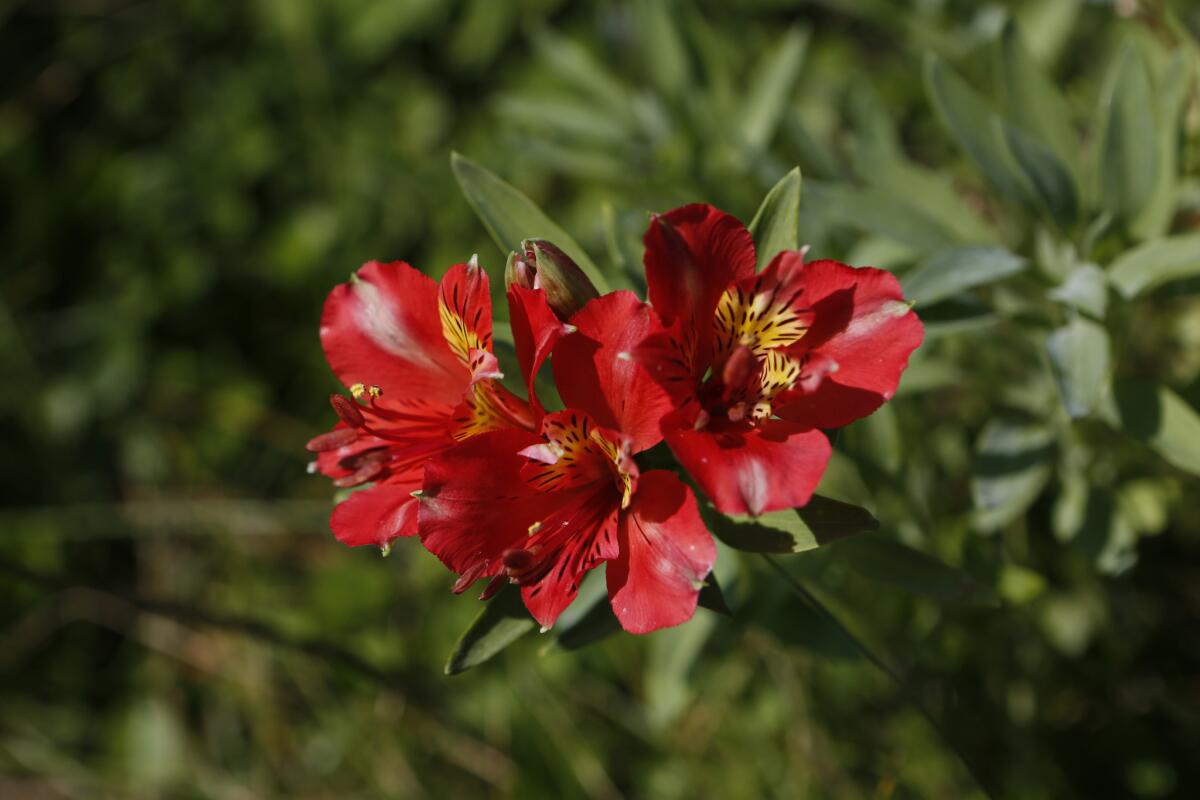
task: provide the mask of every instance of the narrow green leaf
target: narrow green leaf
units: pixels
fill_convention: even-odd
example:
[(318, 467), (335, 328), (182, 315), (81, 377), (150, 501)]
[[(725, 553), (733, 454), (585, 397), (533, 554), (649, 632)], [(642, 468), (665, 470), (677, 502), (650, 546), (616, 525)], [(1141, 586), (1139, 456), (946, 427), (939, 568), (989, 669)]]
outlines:
[(943, 251), (926, 260), (905, 276), (902, 281), (906, 298), (918, 305), (930, 305), (977, 286), (993, 283), (1021, 272), (1028, 266), (1027, 260), (1003, 248), (987, 246), (966, 246)]
[(681, 97), (691, 81), (690, 66), (687, 53), (670, 5), (659, 0), (639, 0), (634, 8), (640, 53), (652, 83), (661, 92), (669, 97)]
[(589, 95), (613, 114), (628, 121), (632, 121), (632, 108), (628, 91), (622, 82), (598, 59), (584, 46), (572, 38), (556, 33), (550, 28), (543, 27), (530, 37), (539, 55), (546, 63), (553, 75), (571, 84), (582, 93)]
[(1065, 281), (1049, 293), (1050, 297), (1086, 313), (1097, 319), (1103, 319), (1107, 308), (1108, 294), (1108, 285), (1107, 274), (1095, 264), (1081, 264), (1073, 269), (1067, 276)]
[(852, 569), (867, 578), (899, 588), (912, 593), (927, 596), (946, 603), (976, 603), (995, 604), (997, 597), (991, 588), (977, 581), (965, 572), (897, 541), (883, 537), (863, 537), (837, 544), (836, 551)]
[(1043, 208), (1055, 219), (1068, 228), (1074, 225), (1079, 215), (1080, 203), (1075, 180), (1068, 167), (1053, 150), (1020, 130), (1015, 126), (997, 118), (996, 122), (1000, 127), (1002, 136), (1016, 162), (1025, 175)]
[(518, 249), (522, 239), (541, 238), (551, 241), (569, 255), (581, 268), (601, 293), (609, 292), (609, 284), (584, 250), (573, 238), (551, 220), (525, 195), (495, 174), (458, 153), (451, 153), (451, 166), (464, 196), (501, 250), (505, 254)]
[(847, 93), (848, 108), (853, 128), (847, 144), (854, 170), (860, 181), (890, 197), (900, 198), (906, 210), (912, 208), (929, 220), (935, 220), (945, 236), (940, 237), (938, 246), (962, 243), (988, 243), (995, 240), (996, 235), (956, 190), (948, 175), (926, 168), (910, 160), (901, 146), (895, 125), (885, 105), (871, 85), (864, 79), (851, 85)]
[(1122, 430), (1147, 443), (1172, 465), (1200, 476), (1200, 415), (1175, 393), (1168, 388), (1130, 379), (1114, 381), (1114, 394), (1117, 423)]
[(519, 590), (512, 586), (506, 586), (489, 601), (460, 637), (448, 659), (445, 668), (446, 675), (455, 675), (487, 661), (525, 634), (535, 629), (537, 625), (524, 606)]
[(1127, 298), (1133, 298), (1151, 289), (1168, 282), (1200, 274), (1200, 231), (1150, 241), (1140, 245), (1119, 257), (1110, 264), (1108, 271), (1110, 282)]
[(824, 544), (859, 533), (878, 530), (878, 522), (866, 509), (815, 494), (804, 508), (771, 512), (755, 517), (722, 515), (710, 507), (706, 507), (706, 517), (710, 528), (719, 539), (734, 549), (751, 552), (780, 553), (796, 553), (814, 549)]
[(1157, 131), (1158, 135), (1157, 172), (1154, 191), (1141, 215), (1133, 222), (1132, 229), (1138, 239), (1149, 239), (1162, 236), (1167, 233), (1176, 210), (1179, 190), (1179, 172), (1178, 168), (1181, 116), (1194, 78), (1187, 52), (1180, 47), (1171, 57), (1157, 78)]
[(774, 185), (762, 202), (749, 227), (750, 232), (756, 245), (758, 269), (762, 270), (778, 252), (799, 249), (799, 213), (801, 190), (801, 175), (799, 167), (795, 167)]
[(875, 186), (860, 187), (845, 183), (832, 183), (809, 180), (805, 185), (801, 214), (808, 220), (819, 217), (908, 244), (923, 252), (930, 252), (953, 246), (960, 242), (960, 237), (946, 228), (941, 221), (909, 202), (908, 198), (891, 190)]
[(650, 638), (645, 675), (646, 716), (651, 726), (656, 729), (666, 728), (688, 705), (693, 691), (688, 680), (688, 674), (716, 625), (717, 619), (713, 614), (698, 614), (684, 624), (657, 632)]
[(1069, 109), (1060, 91), (1043, 70), (1027, 47), (1022, 33), (1015, 21), (1009, 21), (998, 41), (999, 64), (997, 72), (1000, 96), (1007, 119), (1051, 149), (1067, 170), (1073, 182), (1078, 175), (1077, 161), (1080, 144), (1079, 137), (1072, 129)]
[(971, 87), (934, 55), (930, 54), (926, 58), (925, 75), (927, 90), (942, 122), (991, 184), (1009, 202), (1031, 211), (1037, 212), (1037, 205), (1028, 182), (1018, 167), (996, 123), (997, 115)]
[(1052, 474), (1055, 437), (1053, 431), (1040, 423), (1006, 419), (993, 419), (984, 426), (976, 446), (977, 453), (973, 469), (972, 489), (976, 510), (974, 521), (976, 528), (984, 532), (991, 532), (1007, 525), (1026, 511), (1038, 497)]
[(1130, 222), (1147, 206), (1156, 187), (1158, 165), (1158, 139), (1153, 89), (1148, 68), (1135, 43), (1131, 39), (1121, 50), (1102, 99), (1103, 135), (1098, 154), (1098, 168), (1102, 204), (1117, 219)]
[(744, 103), (740, 120), (742, 139), (752, 150), (759, 151), (765, 148), (774, 134), (789, 102), (802, 64), (809, 37), (808, 30), (792, 28), (775, 47), (764, 55), (751, 76), (749, 93)]
[(1110, 366), (1110, 346), (1108, 334), (1103, 326), (1077, 314), (1068, 324), (1052, 332), (1047, 339), (1047, 349), (1055, 377), (1068, 415), (1073, 419), (1085, 418), (1096, 408), (1107, 390)]

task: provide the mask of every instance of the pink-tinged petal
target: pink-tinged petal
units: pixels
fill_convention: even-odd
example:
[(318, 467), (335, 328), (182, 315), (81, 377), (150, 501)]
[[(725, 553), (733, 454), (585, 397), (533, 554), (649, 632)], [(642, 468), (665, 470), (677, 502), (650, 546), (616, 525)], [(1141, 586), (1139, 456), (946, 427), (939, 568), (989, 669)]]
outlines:
[(601, 426), (618, 430), (630, 438), (633, 451), (640, 452), (661, 441), (660, 420), (675, 407), (666, 391), (645, 368), (636, 354), (644, 339), (662, 330), (652, 310), (631, 292), (617, 291), (590, 301), (570, 321), (578, 330), (564, 337), (555, 348), (552, 362), (556, 385), (565, 405), (588, 412)]
[[(712, 335), (711, 321), (719, 299), (730, 285), (754, 274), (756, 265), (754, 245), (749, 232), (737, 219), (709, 205), (693, 204), (678, 208), (653, 218), (644, 238), (645, 248), (644, 261), (649, 300), (668, 328), (680, 320), (682, 333), (689, 342), (689, 349), (701, 359), (706, 358)], [(700, 363), (698, 368), (702, 371), (707, 364)]]
[(335, 287), (326, 300), (322, 316), (320, 334), (327, 360), (338, 378), (347, 386), (359, 384), (380, 386), (386, 395), (396, 397), (418, 397), (432, 401), (458, 403), (469, 381), (468, 372), (446, 345), (438, 313), (437, 286), (432, 280), (404, 262), (383, 263), (372, 261), (363, 266), (352, 281)]
[(545, 292), (540, 289), (529, 289), (513, 284), (508, 291), (511, 327), (520, 367), (525, 378), (529, 402), (538, 418), (543, 414), (543, 408), (536, 394), (535, 385), (537, 374), (559, 340), (568, 330), (548, 304)]
[(477, 569), (480, 576), (498, 574), (502, 568), (500, 559), (505, 550), (522, 546), (529, 534), (529, 527), (545, 516), (545, 498), (553, 496), (538, 493), (521, 478), (521, 471), (526, 461), (519, 451), (542, 442), (541, 436), (522, 430), (503, 430), (484, 434), (468, 439), (426, 463), (419, 515), (420, 536), (423, 544), (449, 568), (459, 573)]
[(438, 311), (443, 337), (452, 352), (464, 366), (471, 367), (471, 352), (476, 350), (492, 352), (492, 317), (489, 281), (485, 272), (474, 261), (469, 264), (456, 264), (447, 271), (440, 282), (438, 297)]
[(813, 351), (813, 356), (835, 365), (810, 393), (803, 383), (776, 404), (777, 415), (815, 427), (839, 427), (868, 414), (893, 396), (911, 354), (923, 341), (923, 325), (903, 297), (897, 278), (885, 271), (871, 268), (853, 268), (831, 260), (807, 263), (802, 270), (806, 297), (813, 314), (811, 327), (797, 349)]
[(370, 545), (385, 547), (396, 538), (411, 536), (417, 533), (418, 509), (417, 504), (411, 493), (412, 489), (406, 486), (377, 485), (354, 493), (334, 508), (330, 518), (330, 524), (336, 538), (347, 546), (363, 546)]
[(716, 560), (716, 547), (699, 514), (695, 498), (689, 488), (670, 472), (655, 469), (643, 475), (636, 495), (628, 511), (621, 514), (618, 533), (619, 557), (609, 562), (606, 575), (611, 605), (623, 628), (632, 633), (644, 633), (685, 622), (693, 616), (702, 584)]
[(677, 417), (665, 422), (667, 442), (679, 461), (720, 511), (727, 514), (759, 514), (806, 504), (822, 475), (831, 453), (830, 441), (820, 432), (795, 423), (779, 420), (764, 420), (754, 427), (747, 423), (733, 423), (717, 418), (712, 420), (709, 426), (697, 431), (686, 425)]

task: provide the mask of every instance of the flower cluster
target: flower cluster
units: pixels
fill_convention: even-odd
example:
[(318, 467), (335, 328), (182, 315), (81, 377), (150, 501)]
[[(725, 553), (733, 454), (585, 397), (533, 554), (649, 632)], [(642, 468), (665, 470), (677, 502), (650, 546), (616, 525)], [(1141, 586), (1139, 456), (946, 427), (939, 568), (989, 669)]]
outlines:
[[(807, 504), (829, 460), (831, 445), (821, 429), (838, 427), (871, 413), (893, 394), (911, 353), (922, 341), (923, 329), (891, 273), (824, 260), (805, 263), (803, 251), (784, 251), (757, 273), (754, 241), (739, 220), (711, 206), (693, 204), (653, 217), (644, 238), (648, 304), (626, 290), (600, 296), (572, 260), (548, 242), (532, 241), (510, 257), (506, 272), (510, 325), (528, 399), (505, 389), (494, 352), (489, 278), (476, 262), (454, 265), (438, 284), (404, 262), (367, 263), (349, 283), (335, 287), (325, 304), (320, 334), (328, 362), (352, 395), (330, 397), (339, 423), (308, 443), (318, 470), (340, 487), (363, 487), (334, 508), (330, 526), (343, 544), (388, 547), (398, 537), (414, 536), (458, 576), (456, 593), (485, 579), (484, 600), (507, 584), (517, 584), (531, 616), (548, 629), (576, 596), (585, 573), (604, 562), (611, 607), (624, 629), (640, 634), (690, 619), (717, 553), (698, 506), (706, 501), (722, 514), (758, 514)], [(664, 442), (681, 470), (639, 469), (638, 456)], [(549, 411), (534, 388), (547, 361), (563, 408)], [(690, 478), (704, 496), (699, 500), (681, 474)]]

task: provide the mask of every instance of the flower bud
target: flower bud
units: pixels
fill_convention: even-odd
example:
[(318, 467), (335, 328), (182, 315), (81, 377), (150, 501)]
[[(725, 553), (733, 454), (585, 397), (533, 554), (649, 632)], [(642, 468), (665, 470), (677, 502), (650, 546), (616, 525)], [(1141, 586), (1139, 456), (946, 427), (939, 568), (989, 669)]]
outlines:
[(505, 273), (506, 286), (517, 285), (527, 289), (544, 289), (549, 306), (561, 320), (566, 321), (590, 300), (598, 297), (599, 293), (578, 265), (558, 247), (547, 241), (539, 239), (531, 239), (521, 242), (521, 251), (511, 253), (507, 261)]

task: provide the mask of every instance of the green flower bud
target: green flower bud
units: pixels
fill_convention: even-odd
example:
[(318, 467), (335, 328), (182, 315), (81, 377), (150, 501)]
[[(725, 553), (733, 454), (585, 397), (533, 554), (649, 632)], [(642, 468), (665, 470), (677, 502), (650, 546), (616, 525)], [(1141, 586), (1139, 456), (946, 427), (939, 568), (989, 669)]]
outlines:
[(540, 239), (522, 240), (520, 252), (510, 253), (506, 264), (505, 275), (506, 287), (517, 285), (527, 289), (544, 289), (548, 304), (559, 318), (566, 321), (590, 300), (600, 295), (586, 275), (572, 259), (554, 244)]

